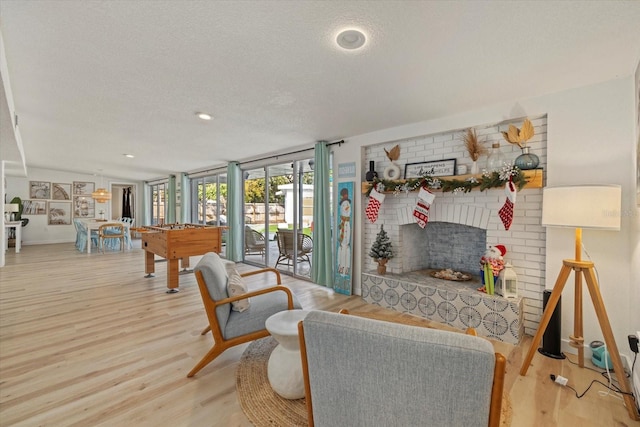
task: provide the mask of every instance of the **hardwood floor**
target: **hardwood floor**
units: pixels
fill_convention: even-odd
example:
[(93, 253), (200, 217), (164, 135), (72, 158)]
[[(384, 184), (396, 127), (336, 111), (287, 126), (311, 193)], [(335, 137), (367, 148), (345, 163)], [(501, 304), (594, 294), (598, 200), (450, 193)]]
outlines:
[[(246, 344), (229, 350), (190, 379), (186, 378), (187, 373), (211, 347), (211, 335), (199, 336), (206, 320), (194, 274), (180, 275), (180, 293), (166, 294), (166, 263), (157, 263), (155, 278), (144, 278), (144, 252), (139, 249), (118, 253), (78, 253), (72, 243), (51, 245), (23, 246), (21, 253), (7, 252), (6, 266), (0, 269), (0, 426), (250, 426), (237, 401), (235, 390), (235, 370)], [(597, 384), (581, 399), (577, 399), (572, 391), (552, 383), (548, 374), (563, 375), (581, 393), (593, 379), (603, 379), (598, 373), (571, 364), (536, 355), (526, 377), (519, 376), (518, 372), (530, 339), (516, 347), (501, 343), (496, 345), (510, 351), (506, 385), (513, 409), (512, 426), (636, 426), (640, 424), (630, 420), (621, 400), (611, 396), (600, 396), (598, 392), (605, 389)], [(310, 283), (283, 276), (283, 282), (294, 291), (305, 308), (336, 311), (342, 308), (365, 311), (386, 311), (362, 302), (358, 296), (347, 297)], [(239, 264), (239, 270), (246, 271), (254, 267)], [(251, 285), (258, 285), (261, 279), (253, 278)]]

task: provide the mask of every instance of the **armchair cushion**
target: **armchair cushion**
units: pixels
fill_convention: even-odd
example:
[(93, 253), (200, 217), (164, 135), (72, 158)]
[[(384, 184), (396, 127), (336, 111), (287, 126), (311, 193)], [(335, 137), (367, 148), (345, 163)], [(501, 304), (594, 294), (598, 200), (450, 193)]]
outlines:
[[(249, 291), (242, 278), (233, 263), (227, 263), (226, 268), (228, 277), (227, 292), (229, 297), (245, 294)], [(248, 309), (250, 304), (249, 298), (231, 302), (233, 311), (242, 312)]]
[[(246, 311), (240, 312), (232, 311), (223, 333), (225, 339), (229, 339), (249, 333), (256, 330), (264, 329), (266, 320), (272, 315), (287, 309), (287, 294), (283, 291), (275, 291), (251, 297), (252, 301), (250, 307)], [(293, 294), (293, 308), (298, 310), (302, 308), (297, 298)]]

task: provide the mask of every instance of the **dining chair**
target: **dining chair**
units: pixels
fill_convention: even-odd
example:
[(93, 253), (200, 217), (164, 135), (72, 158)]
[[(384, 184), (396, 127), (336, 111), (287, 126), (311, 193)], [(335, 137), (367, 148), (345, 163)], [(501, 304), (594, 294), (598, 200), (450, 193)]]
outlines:
[[(87, 228), (81, 219), (74, 219), (74, 224), (76, 231), (76, 240), (75, 244), (77, 249), (81, 252), (85, 252), (84, 251), (88, 242), (87, 233)], [(99, 237), (97, 231), (91, 231), (91, 240), (88, 244), (95, 244), (97, 248)]]
[(85, 244), (86, 242), (86, 236), (82, 236), (82, 231), (79, 223), (80, 219), (74, 219), (73, 221), (76, 232), (76, 239), (75, 244), (76, 248), (82, 251), (80, 248), (81, 243), (84, 237)]
[(112, 249), (115, 249), (115, 244), (118, 239), (120, 242), (119, 250), (120, 249), (124, 251), (125, 247), (126, 234), (125, 233), (125, 226), (121, 223), (108, 223), (100, 226), (98, 232), (100, 249), (104, 254), (105, 241), (111, 241), (114, 243), (110, 245)]

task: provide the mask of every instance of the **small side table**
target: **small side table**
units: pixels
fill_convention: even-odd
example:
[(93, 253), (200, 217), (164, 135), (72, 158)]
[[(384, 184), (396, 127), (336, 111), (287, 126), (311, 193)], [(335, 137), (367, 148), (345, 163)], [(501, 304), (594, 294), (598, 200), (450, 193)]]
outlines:
[(273, 351), (269, 359), (267, 372), (269, 381), (273, 389), (277, 394), (286, 399), (299, 399), (305, 395), (297, 324), (306, 317), (309, 312), (305, 310), (286, 310), (272, 315), (266, 320), (265, 327), (279, 344)]
[(16, 234), (15, 253), (19, 253), (21, 249), (21, 243), (22, 221), (11, 221), (9, 222), (5, 222), (5, 230), (6, 238), (4, 244), (4, 251), (8, 250), (8, 233), (11, 228), (14, 228), (16, 231), (15, 236)]

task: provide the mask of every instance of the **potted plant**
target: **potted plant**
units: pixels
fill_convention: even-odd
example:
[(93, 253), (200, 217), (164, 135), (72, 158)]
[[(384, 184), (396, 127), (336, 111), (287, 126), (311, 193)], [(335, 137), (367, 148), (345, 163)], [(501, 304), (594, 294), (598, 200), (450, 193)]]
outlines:
[(381, 226), (380, 231), (377, 235), (375, 240), (369, 252), (369, 254), (378, 264), (377, 270), (378, 274), (383, 275), (386, 273), (386, 265), (389, 259), (393, 258), (394, 255), (391, 242), (382, 224)]

